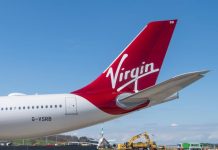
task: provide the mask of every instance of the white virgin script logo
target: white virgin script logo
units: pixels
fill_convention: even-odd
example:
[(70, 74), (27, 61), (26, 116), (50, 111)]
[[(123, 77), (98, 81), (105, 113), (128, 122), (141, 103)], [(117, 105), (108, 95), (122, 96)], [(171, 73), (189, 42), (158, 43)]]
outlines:
[(110, 75), (112, 87), (114, 90), (118, 81), (119, 82), (125, 81), (130, 79), (132, 79), (121, 86), (117, 88), (117, 90), (118, 92), (125, 88), (127, 86), (134, 82), (134, 91), (137, 92), (138, 92), (138, 79), (139, 79), (146, 76), (159, 71), (159, 68), (155, 69), (154, 68), (154, 63), (149, 63), (147, 64), (143, 61), (139, 67), (133, 68), (129, 70), (125, 70), (122, 66), (123, 63), (128, 56), (128, 54), (124, 54), (121, 59), (115, 72), (115, 74), (112, 67), (109, 68), (107, 73), (106, 76), (107, 77), (109, 77)]

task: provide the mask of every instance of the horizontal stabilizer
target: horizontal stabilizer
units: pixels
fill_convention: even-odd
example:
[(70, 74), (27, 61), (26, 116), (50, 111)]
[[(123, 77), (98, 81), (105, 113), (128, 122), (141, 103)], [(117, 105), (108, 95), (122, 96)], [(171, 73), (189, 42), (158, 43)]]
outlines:
[(140, 105), (148, 101), (150, 101), (149, 107), (150, 106), (151, 106), (166, 102), (174, 99), (178, 98), (178, 91), (182, 90), (182, 89), (196, 81), (202, 78), (208, 71), (199, 71), (197, 72), (188, 73), (181, 75), (177, 76), (161, 83), (145, 89), (137, 93), (133, 94), (129, 96), (129, 95), (124, 98), (120, 99), (122, 98), (117, 99), (117, 104), (121, 107), (125, 109), (131, 109)]

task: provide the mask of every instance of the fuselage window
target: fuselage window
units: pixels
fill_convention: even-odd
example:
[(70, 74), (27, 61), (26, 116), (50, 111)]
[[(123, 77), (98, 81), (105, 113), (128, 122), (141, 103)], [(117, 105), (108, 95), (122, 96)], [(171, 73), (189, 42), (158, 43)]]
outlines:
[[(23, 106), (23, 107), (20, 106), (18, 107), (17, 108), (20, 110), (23, 109), (24, 111), (27, 107), (27, 109), (32, 109), (30, 108), (34, 109), (37, 108), (35, 109), (39, 109), (41, 107), (39, 106), (26, 106), (28, 107)], [(2, 107), (1, 106), (1, 111), (6, 110), (16, 110), (16, 108), (16, 107), (5, 107), (6, 108)], [(42, 110), (44, 108), (50, 108), (48, 107), (53, 108), (53, 105), (44, 105), (46, 106), (41, 105)], [(62, 107), (61, 103), (60, 105), (55, 105), (54, 104), (54, 108), (58, 108), (58, 107), (59, 106), (59, 108), (63, 108)]]

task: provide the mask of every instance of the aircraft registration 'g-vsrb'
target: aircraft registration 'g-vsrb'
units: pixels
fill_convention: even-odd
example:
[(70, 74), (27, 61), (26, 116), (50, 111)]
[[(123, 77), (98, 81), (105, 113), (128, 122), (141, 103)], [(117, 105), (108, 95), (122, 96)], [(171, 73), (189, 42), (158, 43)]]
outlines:
[(155, 84), (161, 68), (172, 35), (177, 22), (177, 20), (167, 20), (163, 21), (150, 22), (138, 35), (121, 53), (101, 75), (95, 80), (86, 86), (80, 89), (67, 94), (32, 95), (15, 94), (11, 94), (7, 96), (0, 97), (0, 139), (28, 138), (51, 135), (78, 129), (113, 119), (124, 115), (139, 109), (146, 108), (172, 100), (178, 98), (177, 92), (194, 82), (203, 77), (208, 71), (200, 71), (188, 73), (180, 75), (158, 84)]

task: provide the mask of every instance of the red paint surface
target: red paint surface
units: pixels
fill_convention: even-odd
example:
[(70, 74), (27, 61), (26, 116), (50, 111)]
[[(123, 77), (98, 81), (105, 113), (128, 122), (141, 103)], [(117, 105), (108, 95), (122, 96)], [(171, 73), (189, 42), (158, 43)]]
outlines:
[[(166, 21), (158, 21), (149, 23), (140, 33), (126, 49), (122, 52), (108, 69), (104, 72), (95, 80), (91, 83), (84, 87), (78, 90), (70, 93), (79, 95), (85, 98), (97, 107), (103, 111), (110, 114), (122, 114), (136, 110), (140, 108), (145, 107), (149, 104), (149, 101), (137, 107), (130, 110), (125, 110), (121, 108), (116, 105), (116, 98), (119, 94), (128, 92), (129, 93), (134, 93), (134, 88), (135, 82), (129, 85), (117, 93), (117, 89), (127, 82), (131, 80), (131, 78), (129, 78), (120, 82), (117, 82), (116, 86), (113, 90), (110, 77), (106, 77), (109, 68), (112, 67), (114, 71), (116, 70), (120, 61), (124, 54), (128, 54), (128, 56), (123, 63), (122, 66), (125, 70), (132, 70), (132, 69), (142, 65), (142, 62), (149, 63), (154, 63), (154, 68), (159, 68), (160, 70), (171, 38), (176, 24), (177, 20), (168, 20)], [(159, 71), (138, 79), (138, 87), (137, 85), (138, 90), (142, 90), (151, 86), (155, 84), (159, 73)]]

